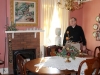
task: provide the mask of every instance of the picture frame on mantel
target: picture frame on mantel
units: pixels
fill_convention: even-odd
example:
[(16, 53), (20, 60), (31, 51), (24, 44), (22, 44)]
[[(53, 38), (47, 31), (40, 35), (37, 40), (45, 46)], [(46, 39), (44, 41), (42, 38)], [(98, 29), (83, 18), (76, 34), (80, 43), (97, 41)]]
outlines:
[(38, 24), (38, 0), (10, 0), (10, 18), (11, 22), (16, 23), (16, 26), (37, 26)]

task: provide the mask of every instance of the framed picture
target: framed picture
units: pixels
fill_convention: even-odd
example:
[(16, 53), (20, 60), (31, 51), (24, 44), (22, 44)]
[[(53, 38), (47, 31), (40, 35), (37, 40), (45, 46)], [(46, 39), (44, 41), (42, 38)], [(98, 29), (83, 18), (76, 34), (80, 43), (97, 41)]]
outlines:
[(18, 26), (34, 26), (38, 25), (38, 0), (10, 0), (10, 18), (11, 22), (17, 23), (15, 24)]

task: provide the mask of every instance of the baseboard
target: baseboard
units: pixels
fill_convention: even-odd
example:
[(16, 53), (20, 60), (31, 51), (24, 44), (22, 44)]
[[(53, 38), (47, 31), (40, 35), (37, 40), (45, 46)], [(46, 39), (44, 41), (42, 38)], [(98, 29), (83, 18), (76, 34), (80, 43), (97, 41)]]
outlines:
[(8, 68), (0, 68), (0, 73), (3, 74), (8, 74)]

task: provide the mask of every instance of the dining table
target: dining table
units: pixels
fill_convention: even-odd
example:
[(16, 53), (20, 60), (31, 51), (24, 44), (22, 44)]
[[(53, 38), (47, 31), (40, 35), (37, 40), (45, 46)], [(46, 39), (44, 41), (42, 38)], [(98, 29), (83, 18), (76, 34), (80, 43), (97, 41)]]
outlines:
[[(75, 57), (75, 59), (70, 58), (70, 61), (72, 62), (66, 62), (66, 58), (58, 56), (54, 56), (44, 57), (34, 59), (27, 62), (26, 61), (25, 68), (30, 71), (39, 75), (67, 75), (73, 73), (77, 73), (78, 72), (78, 68), (79, 64), (84, 60), (93, 58), (92, 57), (92, 56), (83, 55), (85, 56), (81, 56)], [(83, 71), (85, 67), (86, 68), (86, 64), (84, 64), (85, 66), (83, 67)]]

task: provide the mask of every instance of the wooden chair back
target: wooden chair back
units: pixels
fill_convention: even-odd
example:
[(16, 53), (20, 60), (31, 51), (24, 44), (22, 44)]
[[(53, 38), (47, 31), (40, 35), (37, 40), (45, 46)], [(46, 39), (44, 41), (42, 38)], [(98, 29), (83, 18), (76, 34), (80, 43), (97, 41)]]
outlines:
[(47, 56), (55, 56), (54, 49), (55, 51), (56, 45), (51, 45), (53, 46), (48, 46), (47, 49)]
[(61, 49), (63, 48), (61, 46), (51, 45), (53, 46), (48, 46), (47, 49), (47, 56), (56, 56), (56, 54), (55, 53), (58, 48), (62, 48)]
[(24, 66), (25, 62), (23, 57), (19, 54), (16, 56), (16, 60), (18, 68), (20, 75), (26, 75), (26, 72)]
[(86, 63), (87, 65), (87, 67), (84, 71), (84, 75), (92, 75), (92, 73), (95, 73), (93, 75), (100, 75), (99, 73), (100, 67), (100, 62), (99, 64), (100, 60), (98, 59), (95, 58), (91, 59), (87, 59), (81, 62), (78, 69), (78, 75), (81, 75), (81, 69), (83, 64)]
[[(94, 57), (98, 56), (100, 59), (100, 46), (97, 46), (94, 51)], [(99, 51), (99, 53), (95, 53), (97, 52), (98, 49)], [(98, 55), (97, 56), (97, 54), (98, 54)]]
[(92, 51), (91, 50), (87, 48), (86, 50), (86, 54), (91, 55), (92, 55)]

